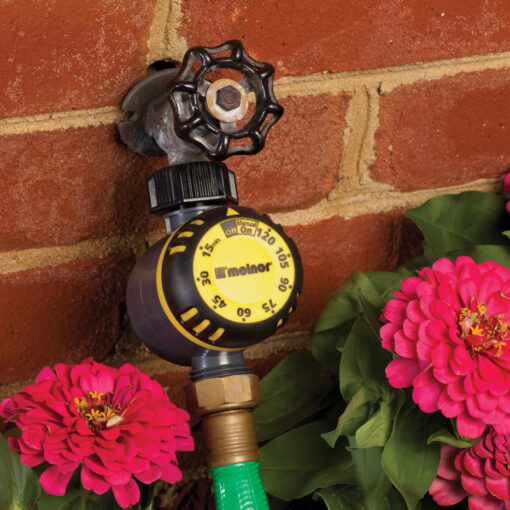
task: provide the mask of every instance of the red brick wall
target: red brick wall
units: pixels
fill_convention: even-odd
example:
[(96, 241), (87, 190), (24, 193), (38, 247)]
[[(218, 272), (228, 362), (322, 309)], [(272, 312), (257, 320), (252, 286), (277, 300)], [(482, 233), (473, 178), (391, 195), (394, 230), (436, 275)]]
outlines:
[(273, 63), (276, 69), (275, 91), (287, 112), (269, 135), (266, 149), (254, 158), (232, 157), (227, 163), (237, 174), (242, 203), (268, 213), (285, 226), (300, 248), (305, 266), (305, 285), (300, 307), (283, 333), (256, 347), (248, 356), (260, 360), (306, 344), (306, 332), (326, 301), (352, 270), (392, 269), (417, 247), (417, 237), (400, 211), (438, 194), (473, 189), (495, 190), (510, 161), (510, 11), (506, 0), (374, 0), (366, 3), (343, 0), (81, 0), (0, 0), (0, 187), (0, 384), (1, 395), (16, 389), (18, 381), (31, 379), (43, 364), (79, 361), (90, 354), (101, 360), (116, 351), (108, 360), (134, 359), (143, 368), (173, 384), (178, 401), (186, 374), (149, 356), (138, 345), (125, 318), (124, 291), (127, 277), (136, 257), (161, 234), (162, 224), (148, 215), (144, 180), (165, 161), (137, 156), (118, 142), (114, 124), (123, 117), (118, 106), (127, 91), (144, 75), (149, 64), (163, 58), (179, 62), (190, 45), (214, 46), (230, 38), (239, 38), (256, 59)]

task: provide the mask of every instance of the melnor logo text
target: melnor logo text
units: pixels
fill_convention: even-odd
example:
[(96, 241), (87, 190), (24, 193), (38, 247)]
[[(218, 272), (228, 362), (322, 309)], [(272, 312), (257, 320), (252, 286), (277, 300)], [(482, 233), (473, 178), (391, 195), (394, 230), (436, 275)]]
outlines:
[(269, 272), (273, 262), (265, 262), (267, 263), (251, 264), (247, 263), (247, 264), (237, 267), (218, 267), (214, 268), (215, 275), (216, 279), (230, 278), (232, 277), (243, 276), (260, 273)]

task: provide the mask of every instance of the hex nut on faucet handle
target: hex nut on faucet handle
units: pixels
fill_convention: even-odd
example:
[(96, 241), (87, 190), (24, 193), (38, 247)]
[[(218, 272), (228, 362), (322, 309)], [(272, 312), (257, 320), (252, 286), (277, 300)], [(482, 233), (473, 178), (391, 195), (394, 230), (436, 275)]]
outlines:
[(186, 394), (187, 406), (191, 414), (196, 416), (200, 416), (212, 413), (230, 410), (255, 408), (260, 402), (261, 398), (259, 380), (257, 376), (253, 374), (240, 374), (222, 377), (205, 379), (191, 383), (185, 388)]
[(248, 111), (248, 93), (242, 85), (230, 79), (222, 78), (212, 83), (207, 90), (206, 95), (206, 102), (207, 108), (210, 114), (221, 122), (226, 123), (234, 123), (240, 121)]
[(230, 111), (238, 108), (241, 104), (241, 96), (240, 92), (231, 85), (228, 85), (221, 88), (216, 91), (216, 103), (222, 108), (226, 111)]

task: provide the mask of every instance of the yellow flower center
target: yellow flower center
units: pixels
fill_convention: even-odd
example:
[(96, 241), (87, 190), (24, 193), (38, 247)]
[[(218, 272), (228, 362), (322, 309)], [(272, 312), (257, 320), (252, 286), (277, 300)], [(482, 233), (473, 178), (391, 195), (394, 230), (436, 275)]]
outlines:
[(472, 358), (475, 360), (480, 353), (485, 353), (496, 358), (500, 356), (503, 348), (507, 345), (505, 341), (510, 329), (508, 324), (502, 321), (503, 315), (490, 316), (486, 314), (487, 306), (485, 303), (477, 303), (476, 298), (472, 298), (470, 306), (460, 309), (457, 316), (461, 339), (462, 338)]
[(119, 408), (108, 402), (104, 393), (93, 392), (89, 391), (85, 397), (75, 397), (72, 401), (78, 413), (86, 422), (90, 429), (94, 432), (116, 424), (120, 421), (118, 415)]

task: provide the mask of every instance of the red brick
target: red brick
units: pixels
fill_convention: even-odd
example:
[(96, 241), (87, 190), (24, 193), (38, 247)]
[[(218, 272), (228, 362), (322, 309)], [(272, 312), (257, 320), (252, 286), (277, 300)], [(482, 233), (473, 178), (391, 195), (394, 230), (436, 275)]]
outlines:
[(400, 211), (367, 215), (347, 220), (337, 217), (306, 225), (286, 228), (286, 232), (296, 243), (302, 258), (304, 269), (304, 283), (303, 292), (298, 301), (298, 308), (285, 328), (286, 331), (296, 331), (308, 329), (323, 309), (330, 295), (337, 290), (353, 270), (367, 271), (392, 270), (420, 252), (420, 238), (415, 227)]
[(188, 372), (169, 372), (164, 374), (158, 374), (152, 377), (156, 380), (166, 389), (171, 401), (180, 408), (186, 408), (186, 402), (184, 388), (190, 383), (189, 374)]
[(150, 222), (145, 179), (157, 169), (167, 164), (165, 158), (150, 158), (140, 157), (116, 140), (114, 125), (1, 137), (0, 149), (0, 167), (3, 171), (0, 210), (2, 221), (0, 227), (0, 250), (47, 245), (73, 243), (87, 238), (139, 232), (147, 229)]
[(121, 334), (121, 312), (128, 275), (134, 261), (132, 255), (115, 255), (103, 260), (95, 259), (82, 259), (63, 265), (32, 270), (20, 273), (0, 275), (0, 327), (2, 342), (2, 355), (0, 359), (0, 383), (34, 377), (44, 365), (52, 365), (57, 362), (76, 363), (89, 356), (101, 361), (109, 352)]
[(338, 181), (343, 147), (343, 131), (345, 127), (345, 115), (349, 101), (349, 95), (323, 95), (315, 97), (291, 98), (280, 101), (286, 112), (278, 123), (269, 131), (265, 148), (258, 155), (233, 157), (227, 161), (227, 165), (236, 172), (241, 203), (263, 211), (271, 212), (309, 206), (328, 195)]
[(372, 178), (404, 191), (465, 183), (482, 178), (498, 177), (508, 171), (510, 160), (510, 70), (464, 74), (431, 82), (421, 82), (396, 89), (380, 99), (379, 129), (376, 135), (376, 160), (371, 172)]
[(88, 108), (118, 104), (129, 89), (144, 73), (148, 38), (155, 0), (131, 0), (127, 3), (114, 0), (82, 0), (78, 1), (58, 0), (19, 0), (15, 1), (3, 0), (0, 4), (0, 47), (2, 51), (0, 62), (0, 89), (2, 93), (0, 104), (0, 117), (18, 116), (36, 113)]
[(289, 351), (285, 351), (272, 354), (265, 358), (261, 358), (246, 360), (246, 362), (251, 372), (255, 374), (261, 379), (264, 377), (281, 361), (291, 352)]
[(488, 3), (475, 0), (373, 0), (369, 2), (350, 2), (334, 0), (267, 1), (255, 2), (244, 0), (184, 0), (182, 4), (184, 16), (180, 31), (191, 45), (213, 46), (232, 38), (241, 39), (250, 54), (259, 60), (271, 62), (275, 65), (278, 74), (303, 74), (328, 70), (333, 72), (383, 67), (408, 63), (499, 52), (510, 50), (508, 31), (510, 27), (510, 11), (506, 0), (494, 0)]

